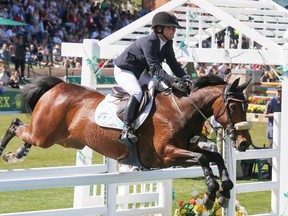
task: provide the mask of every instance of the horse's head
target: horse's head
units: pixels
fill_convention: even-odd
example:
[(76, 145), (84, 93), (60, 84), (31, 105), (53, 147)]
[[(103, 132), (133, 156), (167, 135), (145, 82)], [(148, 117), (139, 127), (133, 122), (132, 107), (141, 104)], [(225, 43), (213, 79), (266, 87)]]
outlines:
[(247, 122), (246, 117), (246, 113), (248, 105), (248, 102), (245, 97), (243, 91), (248, 85), (250, 82), (250, 80), (246, 83), (239, 85), (239, 77), (231, 84), (226, 85), (223, 90), (222, 101), (220, 108), (214, 108), (214, 114), (216, 121), (220, 123), (225, 129), (231, 140), (233, 146), (240, 151), (244, 151), (248, 148), (252, 141), (250, 135), (249, 130), (252, 126), (250, 122)]

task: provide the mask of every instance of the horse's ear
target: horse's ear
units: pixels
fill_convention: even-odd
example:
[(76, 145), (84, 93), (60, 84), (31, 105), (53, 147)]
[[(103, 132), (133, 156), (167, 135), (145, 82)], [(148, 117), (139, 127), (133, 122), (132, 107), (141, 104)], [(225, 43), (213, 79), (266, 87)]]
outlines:
[(242, 92), (245, 88), (246, 90), (246, 88), (250, 83), (252, 79), (251, 77), (249, 80), (250, 81), (248, 81), (245, 83), (244, 83), (238, 87), (241, 89)]
[(236, 79), (235, 79), (233, 83), (231, 85), (230, 89), (236, 89), (239, 83), (240, 77)]

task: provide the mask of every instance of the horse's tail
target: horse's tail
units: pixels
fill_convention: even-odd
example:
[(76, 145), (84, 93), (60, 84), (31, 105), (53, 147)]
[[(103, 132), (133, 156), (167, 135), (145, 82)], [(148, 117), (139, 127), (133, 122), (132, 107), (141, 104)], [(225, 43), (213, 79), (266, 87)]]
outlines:
[(38, 101), (42, 96), (45, 93), (51, 89), (55, 86), (62, 82), (65, 82), (61, 79), (56, 77), (50, 76), (47, 76), (43, 77), (39, 77), (34, 80), (23, 89), (22, 92), (23, 105), (25, 109), (26, 112), (32, 112), (34, 109)]

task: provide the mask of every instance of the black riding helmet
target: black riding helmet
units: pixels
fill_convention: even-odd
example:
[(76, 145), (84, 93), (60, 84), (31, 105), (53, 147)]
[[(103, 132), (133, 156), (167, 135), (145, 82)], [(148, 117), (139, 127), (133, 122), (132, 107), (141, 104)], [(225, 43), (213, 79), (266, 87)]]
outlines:
[(153, 29), (157, 26), (173, 27), (180, 28), (182, 27), (178, 24), (178, 21), (176, 17), (174, 15), (167, 12), (157, 12), (159, 13), (155, 14), (152, 20), (152, 27)]

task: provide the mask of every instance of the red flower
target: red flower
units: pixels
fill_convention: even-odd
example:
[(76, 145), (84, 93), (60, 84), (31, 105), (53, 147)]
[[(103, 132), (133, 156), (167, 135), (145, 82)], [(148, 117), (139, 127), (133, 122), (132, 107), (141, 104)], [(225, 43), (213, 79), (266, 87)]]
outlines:
[(196, 203), (196, 200), (195, 199), (191, 199), (189, 203), (193, 205), (197, 204)]
[(181, 207), (183, 206), (184, 202), (185, 201), (180, 201), (178, 205)]

